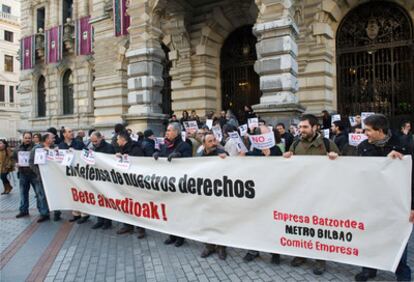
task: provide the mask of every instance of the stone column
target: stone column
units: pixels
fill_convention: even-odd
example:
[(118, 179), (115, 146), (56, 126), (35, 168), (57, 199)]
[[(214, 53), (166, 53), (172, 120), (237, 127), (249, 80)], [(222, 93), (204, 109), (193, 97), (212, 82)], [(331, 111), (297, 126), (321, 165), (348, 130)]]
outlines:
[(259, 17), (253, 29), (258, 39), (257, 48), (258, 59), (255, 64), (255, 70), (260, 76), (260, 86), (262, 93), (260, 104), (254, 106), (255, 111), (261, 116), (269, 122), (273, 124), (280, 121), (288, 123), (303, 112), (304, 108), (300, 105), (296, 93), (298, 90), (298, 81), (297, 77), (298, 69), (297, 60), (298, 48), (296, 43), (296, 39), (299, 31), (297, 26), (291, 15), (291, 6), (295, 0), (270, 0), (266, 1), (256, 0), (259, 10)]
[(160, 106), (161, 100), (161, 92), (163, 85), (163, 81), (162, 74), (163, 70), (162, 61), (165, 56), (160, 44), (161, 30), (154, 23), (155, 17), (148, 1), (130, 1), (128, 9), (128, 13), (131, 17), (131, 26), (129, 27), (130, 47), (126, 55), (128, 62), (128, 112), (126, 119), (129, 127), (135, 131), (140, 130), (145, 130), (148, 126), (158, 132), (163, 130), (162, 123), (166, 116), (162, 114)]
[(104, 0), (95, 0), (92, 10), (91, 21), (95, 31), (94, 52), (94, 73), (95, 79), (93, 83), (94, 109), (95, 121), (94, 125), (97, 130), (103, 131), (106, 137), (109, 138), (116, 123), (125, 123), (124, 114), (126, 114), (128, 109), (127, 98), (127, 79), (126, 70), (127, 62), (125, 58), (125, 53), (128, 47), (127, 42), (128, 36), (119, 37), (115, 37), (114, 33), (112, 17), (112, 1)]

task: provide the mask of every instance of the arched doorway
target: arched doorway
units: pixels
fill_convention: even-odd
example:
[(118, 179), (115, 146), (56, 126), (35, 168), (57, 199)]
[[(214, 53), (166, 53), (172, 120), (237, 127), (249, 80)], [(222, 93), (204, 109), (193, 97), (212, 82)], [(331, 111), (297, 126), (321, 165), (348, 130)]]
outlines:
[(336, 47), (337, 45), (338, 101), (338, 109), (341, 114), (354, 115), (363, 112), (373, 112), (387, 114), (391, 119), (391, 123), (395, 127), (404, 119), (414, 119), (414, 60), (413, 27), (411, 19), (405, 10), (396, 4), (384, 1), (378, 1), (360, 5), (350, 12), (344, 19), (338, 29)]
[(260, 82), (258, 74), (254, 70), (254, 64), (257, 59), (256, 48), (257, 39), (252, 32), (252, 26), (244, 26), (231, 33), (224, 43), (221, 52), (221, 79), (222, 101), (222, 108), (225, 110), (229, 109), (241, 119), (244, 105), (253, 105), (259, 103), (261, 94), (260, 89)]

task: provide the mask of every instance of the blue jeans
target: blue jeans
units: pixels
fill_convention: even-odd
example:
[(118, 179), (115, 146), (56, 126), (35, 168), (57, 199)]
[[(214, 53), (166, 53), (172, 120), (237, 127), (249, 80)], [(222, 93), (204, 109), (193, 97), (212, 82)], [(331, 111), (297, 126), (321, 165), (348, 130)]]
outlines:
[[(407, 246), (406, 247), (401, 258), (396, 270), (395, 274), (396, 274), (397, 281), (411, 281), (411, 270), (407, 263), (407, 255), (408, 251)], [(376, 274), (377, 270), (375, 269), (363, 267), (363, 271), (374, 273)]]
[(21, 200), (19, 209), (21, 213), (28, 213), (29, 207), (29, 194), (30, 186), (32, 185), (34, 189), (36, 195), (37, 207), (39, 211), (40, 215), (45, 216), (49, 214), (49, 210), (47, 202), (42, 183), (41, 181), (37, 179), (36, 175), (32, 174), (26, 174), (20, 173), (20, 178), (19, 182), (20, 186), (20, 196)]

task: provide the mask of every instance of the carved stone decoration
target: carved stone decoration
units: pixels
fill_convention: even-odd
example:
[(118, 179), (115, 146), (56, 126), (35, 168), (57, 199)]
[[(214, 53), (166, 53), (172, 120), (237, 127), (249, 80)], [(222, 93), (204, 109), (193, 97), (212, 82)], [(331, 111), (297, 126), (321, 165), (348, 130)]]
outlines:
[(63, 40), (64, 46), (67, 52), (69, 53), (73, 53), (75, 48), (74, 43), (75, 34), (74, 33), (74, 26), (69, 17), (64, 25), (63, 30)]
[(42, 29), (39, 29), (39, 31), (35, 36), (35, 49), (38, 57), (42, 60), (44, 59), (44, 49), (45, 45), (44, 38), (45, 38), (44, 33)]

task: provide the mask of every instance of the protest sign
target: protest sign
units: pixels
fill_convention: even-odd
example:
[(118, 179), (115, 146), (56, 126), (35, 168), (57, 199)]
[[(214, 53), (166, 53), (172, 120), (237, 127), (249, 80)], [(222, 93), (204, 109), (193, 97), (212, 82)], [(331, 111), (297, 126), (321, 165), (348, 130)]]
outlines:
[(185, 129), (188, 134), (193, 134), (197, 132), (198, 128), (198, 126), (197, 121), (187, 121), (183, 122), (183, 124)]
[(341, 120), (341, 116), (338, 114), (334, 114), (336, 115), (332, 115), (331, 120), (332, 125), (335, 121), (340, 121)]
[(207, 119), (206, 122), (206, 126), (211, 130), (213, 126), (213, 120), (211, 119)]
[(365, 125), (364, 120), (368, 117), (375, 114), (375, 112), (362, 112), (361, 115), (361, 119), (362, 129), (365, 129)]
[(116, 155), (115, 166), (119, 169), (124, 170), (128, 170), (130, 166), (129, 156), (127, 155)]
[(259, 149), (260, 150), (264, 149), (268, 149), (276, 145), (275, 140), (274, 134), (272, 131), (267, 133), (258, 135), (249, 135), (249, 138), (253, 148)]
[(244, 137), (245, 136), (247, 135), (248, 128), (247, 124), (242, 124), (244, 125), (239, 126), (240, 136)]
[(256, 116), (256, 118), (249, 118), (248, 121), (248, 127), (251, 129), (253, 129), (259, 126), (259, 120)]
[(43, 148), (37, 148), (35, 151), (34, 160), (34, 164), (41, 165), (45, 164), (46, 162), (47, 155), (47, 151)]
[(29, 167), (30, 151), (19, 151), (18, 154), (18, 166), (21, 167)]
[(242, 152), (246, 153), (248, 151), (241, 138), (237, 131), (233, 132), (229, 132), (229, 137), (235, 141), (237, 145), (237, 150), (238, 152)]
[(74, 152), (71, 150), (66, 150), (65, 154), (64, 152), (64, 157), (61, 163), (62, 166), (71, 166), (74, 160), (75, 156)]
[(81, 158), (84, 162), (88, 164), (93, 165), (95, 164), (95, 152), (89, 149), (83, 149), (81, 154)]
[(349, 145), (353, 146), (357, 146), (362, 142), (367, 139), (367, 136), (364, 134), (356, 134), (353, 133), (349, 134)]
[(213, 133), (213, 134), (218, 142), (221, 142), (223, 140), (223, 136), (222, 131), (220, 125), (216, 125), (215, 127), (214, 125), (212, 129)]

